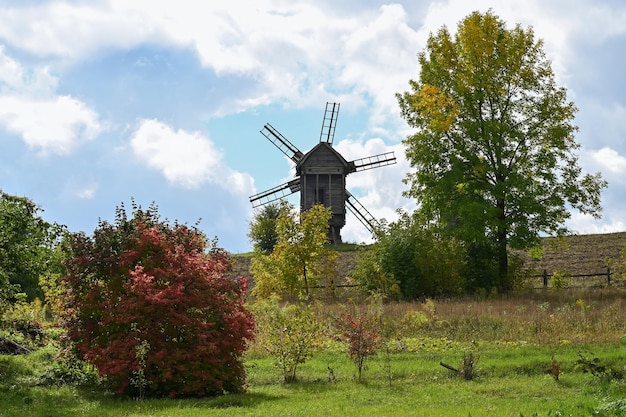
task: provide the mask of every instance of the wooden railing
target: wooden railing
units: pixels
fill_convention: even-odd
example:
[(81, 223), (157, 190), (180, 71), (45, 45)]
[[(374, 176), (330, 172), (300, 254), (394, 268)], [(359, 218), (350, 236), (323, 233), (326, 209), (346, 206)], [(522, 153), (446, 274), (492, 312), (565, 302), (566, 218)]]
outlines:
[[(596, 273), (578, 274), (572, 274), (566, 273), (564, 277), (567, 278), (585, 278), (600, 277), (604, 279), (600, 282), (605, 282), (607, 286), (611, 286), (611, 278), (615, 273), (608, 266), (605, 271)], [(542, 274), (534, 275), (533, 278), (542, 278), (542, 283), (544, 288), (547, 288), (549, 286), (549, 282), (553, 275), (550, 274), (544, 269)]]

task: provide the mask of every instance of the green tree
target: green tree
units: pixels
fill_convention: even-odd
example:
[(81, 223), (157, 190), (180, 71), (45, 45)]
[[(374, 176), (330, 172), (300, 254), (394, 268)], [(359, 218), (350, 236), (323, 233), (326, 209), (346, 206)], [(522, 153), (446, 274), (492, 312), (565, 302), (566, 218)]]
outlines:
[(400, 295), (406, 299), (414, 299), (418, 297), (457, 294), (463, 290), (465, 283), (462, 275), (464, 268), (464, 250), (456, 240), (435, 232), (435, 228), (424, 227), (416, 218), (400, 210), (398, 220), (380, 229), (377, 234), (377, 242), (359, 254), (357, 265), (351, 276), (368, 291), (375, 291), (393, 297)]
[(390, 298), (397, 299), (401, 296), (399, 282), (395, 279), (393, 275), (383, 270), (379, 262), (380, 256), (380, 246), (376, 244), (360, 247), (357, 254), (357, 261), (355, 266), (348, 274), (349, 283), (354, 283), (358, 284), (361, 290), (367, 294), (376, 293)]
[(255, 279), (254, 294), (261, 296), (267, 296), (273, 293), (280, 294), (300, 295), (306, 298), (310, 297), (310, 289), (323, 280), (332, 281), (337, 274), (336, 261), (338, 254), (327, 247), (328, 241), (328, 222), (331, 216), (330, 209), (320, 205), (316, 205), (304, 212), (296, 213), (292, 205), (284, 201), (280, 207), (280, 212), (277, 223), (278, 238), (273, 252), (269, 255), (259, 254), (252, 259), (251, 270)]
[(454, 38), (445, 27), (430, 35), (425, 50), (418, 55), (421, 68), (419, 81), (410, 80), (411, 91), (397, 95), (403, 118), (418, 131), (404, 140), (406, 155), (414, 170), (404, 180), (410, 187), (406, 195), (418, 199), (420, 215), (451, 233), (479, 253), (494, 254), (498, 280), (492, 284), (503, 292), (509, 290), (512, 284), (508, 278), (508, 248), (527, 248), (537, 244), (540, 233), (562, 235), (569, 232), (563, 223), (570, 217), (569, 207), (599, 218), (601, 190), (607, 185), (598, 174), (582, 176), (575, 151), (579, 148), (574, 136), (577, 128), (572, 124), (577, 107), (567, 99), (566, 90), (556, 85), (550, 62), (544, 55), (542, 40), (535, 40), (533, 31), (519, 26), (507, 30), (504, 22), (491, 12), (475, 12), (460, 22)]
[(0, 191), (0, 284), (2, 288), (0, 297), (6, 301), (11, 299), (18, 293), (24, 293), (29, 301), (37, 297), (43, 300), (43, 293), (39, 285), (39, 279), (43, 274), (51, 272), (59, 273), (62, 269), (62, 257), (57, 249), (62, 238), (66, 233), (65, 227), (57, 224), (47, 222), (38, 215), (43, 210), (30, 200), (24, 197), (13, 196)]
[(248, 236), (254, 246), (254, 250), (262, 253), (268, 255), (273, 251), (278, 239), (277, 224), (280, 213), (280, 206), (277, 204), (268, 204), (255, 214), (253, 219), (250, 223), (250, 228)]

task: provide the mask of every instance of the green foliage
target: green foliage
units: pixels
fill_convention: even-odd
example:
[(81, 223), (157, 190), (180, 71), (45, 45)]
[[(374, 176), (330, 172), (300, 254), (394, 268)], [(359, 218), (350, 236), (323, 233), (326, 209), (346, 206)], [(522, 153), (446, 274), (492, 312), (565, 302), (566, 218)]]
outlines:
[(44, 271), (39, 277), (39, 287), (43, 293), (46, 307), (51, 319), (59, 319), (65, 308), (63, 304), (63, 296), (66, 290), (67, 290), (63, 283), (63, 278), (66, 274), (66, 270), (64, 266), (65, 260), (70, 257), (67, 238), (67, 234), (61, 243), (56, 246), (49, 252), (51, 268)]
[(29, 302), (38, 297), (43, 300), (44, 296), (39, 286), (39, 277), (48, 273), (62, 273), (63, 269), (62, 264), (63, 256), (59, 256), (57, 249), (61, 239), (66, 233), (65, 227), (57, 224), (44, 221), (38, 214), (43, 210), (27, 198), (8, 195), (0, 190), (0, 308), (4, 302), (15, 301), (16, 294), (21, 292), (25, 293)]
[(590, 353), (579, 352), (579, 357), (575, 365), (584, 372), (590, 374), (599, 379), (607, 381), (618, 380), (623, 380), (626, 376), (626, 369), (617, 369), (609, 366), (600, 358)]
[(273, 252), (269, 255), (257, 254), (252, 260), (250, 269), (255, 279), (254, 294), (261, 297), (266, 297), (273, 293), (308, 298), (312, 287), (323, 281), (329, 284), (334, 280), (337, 274), (336, 260), (339, 254), (328, 248), (328, 222), (331, 216), (331, 210), (321, 205), (316, 205), (308, 210), (297, 215), (292, 205), (286, 202), (281, 203), (277, 226), (278, 240)]
[(479, 361), (480, 355), (472, 350), (466, 350), (463, 355), (462, 362), (462, 368), (461, 372), (464, 379), (470, 381), (475, 379), (477, 375), (476, 363)]
[[(503, 293), (514, 289), (508, 273), (508, 248), (525, 249), (537, 245), (540, 233), (563, 235), (568, 232), (563, 223), (570, 217), (569, 207), (597, 217), (601, 209), (600, 194), (606, 183), (599, 174), (582, 176), (575, 151), (580, 147), (575, 140), (576, 128), (573, 124), (576, 108), (567, 98), (566, 90), (556, 86), (551, 66), (543, 51), (543, 42), (535, 40), (533, 31), (518, 26), (508, 30), (503, 21), (490, 11), (486, 13), (474, 12), (460, 22), (454, 36), (444, 27), (429, 37), (425, 50), (419, 53), (420, 78), (410, 81), (411, 91), (397, 95), (403, 118), (418, 131), (404, 140), (407, 158), (414, 169), (404, 180), (410, 187), (406, 194), (419, 202), (418, 213), (426, 224), (436, 223), (440, 229), (468, 245), (468, 251), (485, 258), (489, 274), (496, 268), (495, 288)], [(479, 271), (482, 261), (471, 269)]]
[(377, 235), (377, 242), (359, 253), (358, 265), (351, 277), (368, 291), (377, 291), (393, 298), (400, 294), (404, 299), (413, 299), (424, 296), (459, 294), (464, 289), (463, 270), (463, 249), (457, 242), (438, 233), (433, 229), (420, 226), (415, 217), (400, 211), (398, 220), (379, 231)]
[(249, 226), (250, 228), (248, 236), (253, 245), (255, 251), (268, 255), (272, 253), (278, 240), (277, 224), (281, 209), (280, 205), (274, 203), (265, 205), (261, 210), (255, 213), (254, 217)]
[(400, 299), (400, 287), (397, 280), (390, 274), (386, 274), (382, 269), (378, 260), (379, 256), (376, 245), (366, 247), (360, 248), (358, 253), (356, 267), (349, 272), (349, 282), (353, 282), (359, 285), (362, 290), (367, 293), (379, 293), (391, 299)]
[(464, 245), (465, 249), (463, 270), (462, 274), (466, 279), (466, 287), (469, 292), (487, 293), (497, 287), (499, 279), (498, 277), (499, 269), (497, 249), (492, 242), (484, 241), (478, 241), (476, 242), (469, 242)]
[(62, 349), (55, 352), (51, 366), (44, 370), (41, 374), (37, 383), (39, 386), (60, 387), (65, 385), (74, 386), (87, 386), (94, 387), (101, 386), (104, 388), (104, 380), (98, 374), (97, 370), (89, 363), (78, 358), (68, 349)]
[(29, 303), (25, 301), (15, 302), (0, 314), (0, 337), (13, 342), (28, 350), (37, 348), (46, 344), (48, 338), (44, 330), (44, 325), (49, 317), (47, 306), (42, 303), (38, 298)]
[(564, 289), (568, 287), (568, 283), (571, 277), (571, 275), (569, 272), (561, 270), (557, 270), (553, 272), (553, 273), (550, 279), (550, 288), (556, 291)]
[(248, 282), (244, 278), (232, 279), (226, 275), (231, 266), (228, 253), (218, 247), (215, 240), (209, 246), (204, 235), (196, 228), (160, 220), (157, 207), (152, 204), (147, 211), (135, 206), (130, 220), (123, 207), (117, 209), (114, 223), (100, 222), (92, 237), (81, 233), (73, 235), (70, 243), (73, 255), (67, 264), (69, 275), (65, 278), (66, 292), (65, 305), (69, 306), (65, 313), (64, 322), (75, 353), (96, 367), (118, 393), (140, 396), (201, 396), (243, 391), (245, 382), (245, 374), (242, 359), (248, 340), (252, 339), (254, 324), (252, 315), (244, 306)]
[(265, 349), (274, 359), (274, 366), (281, 370), (284, 382), (289, 383), (294, 382), (298, 379), (296, 372), (299, 366), (311, 358), (318, 344), (318, 334), (321, 330), (311, 306), (295, 304), (281, 307), (276, 299), (256, 302), (255, 309), (257, 316), (257, 324), (259, 328), (266, 332)]
[(404, 332), (405, 334), (420, 329), (424, 326), (430, 321), (428, 317), (425, 313), (421, 311), (410, 310), (405, 313), (400, 322), (401, 328), (405, 330)]

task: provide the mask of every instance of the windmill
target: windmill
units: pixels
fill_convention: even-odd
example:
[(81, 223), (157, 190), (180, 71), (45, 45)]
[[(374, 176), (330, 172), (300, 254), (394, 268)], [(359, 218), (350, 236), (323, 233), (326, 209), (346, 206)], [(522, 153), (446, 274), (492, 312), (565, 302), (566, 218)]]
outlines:
[(300, 210), (305, 211), (317, 203), (331, 208), (332, 216), (329, 222), (329, 238), (332, 243), (341, 243), (340, 231), (345, 224), (346, 209), (356, 216), (369, 231), (373, 232), (377, 222), (371, 214), (346, 188), (346, 176), (352, 173), (397, 163), (393, 151), (347, 162), (332, 146), (340, 104), (327, 102), (318, 144), (306, 153), (302, 152), (270, 124), (266, 124), (260, 132), (296, 165), (296, 176), (292, 180), (250, 197), (251, 202), (255, 208), (283, 198), (300, 191)]

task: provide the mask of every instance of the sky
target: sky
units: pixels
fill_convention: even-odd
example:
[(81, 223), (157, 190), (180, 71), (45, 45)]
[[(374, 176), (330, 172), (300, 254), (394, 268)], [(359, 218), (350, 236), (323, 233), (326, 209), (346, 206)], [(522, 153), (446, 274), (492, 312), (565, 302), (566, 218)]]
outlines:
[[(255, 212), (248, 197), (287, 181), (294, 175), (292, 163), (259, 132), (268, 122), (305, 153), (318, 143), (326, 102), (341, 103), (333, 145), (348, 161), (384, 152), (395, 152), (398, 164), (351, 174), (347, 179), (348, 190), (378, 219), (396, 220), (396, 209), (414, 210), (416, 202), (401, 195), (407, 187), (402, 181), (411, 168), (405, 159), (402, 140), (413, 131), (400, 116), (396, 94), (409, 90), (409, 79), (419, 79), (418, 53), (424, 49), (428, 35), (445, 26), (454, 32), (459, 22), (471, 12), (491, 10), (510, 26), (532, 27), (554, 69), (556, 80), (579, 109), (576, 119), (579, 160), (584, 173), (600, 172), (609, 184), (602, 194), (603, 213), (600, 220), (573, 212), (566, 225), (579, 234), (626, 231), (626, 75), (626, 3), (620, 0), (385, 1), (365, 0), (231, 0), (223, 2), (188, 0), (0, 0), (0, 189), (10, 194), (28, 197), (42, 208), (44, 219), (66, 225), (70, 231), (92, 233), (100, 220), (113, 221), (116, 206), (134, 201), (144, 207), (154, 202), (164, 218), (197, 225), (209, 238), (218, 237), (219, 245), (232, 253), (249, 252), (248, 227)], [(371, 242), (371, 236), (357, 219), (349, 216), (341, 234), (345, 242)]]

